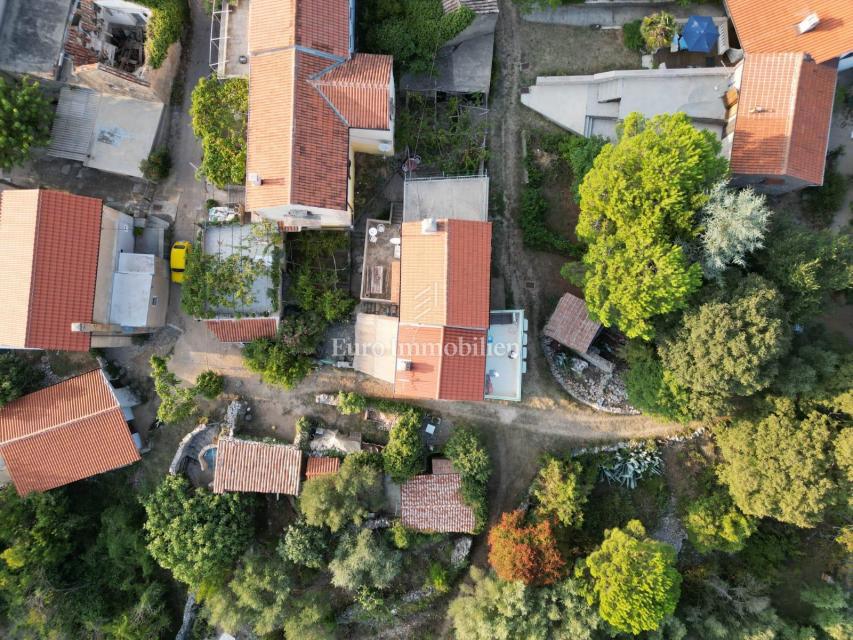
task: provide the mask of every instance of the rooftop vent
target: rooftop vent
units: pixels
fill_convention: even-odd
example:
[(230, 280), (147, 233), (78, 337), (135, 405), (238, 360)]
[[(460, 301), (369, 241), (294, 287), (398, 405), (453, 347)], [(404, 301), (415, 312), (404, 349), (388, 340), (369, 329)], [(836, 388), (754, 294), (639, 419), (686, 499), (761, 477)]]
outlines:
[(412, 360), (398, 359), (397, 362), (397, 371), (410, 371), (412, 368)]
[(421, 221), (421, 228), (422, 234), (428, 234), (437, 232), (437, 223), (435, 218), (429, 217), (431, 218), (426, 218)]
[(765, 107), (759, 105), (751, 108), (749, 110), (750, 113), (764, 113), (768, 111)]
[(251, 186), (257, 187), (261, 186), (262, 182), (260, 175), (257, 173), (248, 173), (248, 181)]
[(812, 30), (817, 27), (820, 21), (817, 13), (811, 13), (798, 24), (798, 30), (801, 35)]

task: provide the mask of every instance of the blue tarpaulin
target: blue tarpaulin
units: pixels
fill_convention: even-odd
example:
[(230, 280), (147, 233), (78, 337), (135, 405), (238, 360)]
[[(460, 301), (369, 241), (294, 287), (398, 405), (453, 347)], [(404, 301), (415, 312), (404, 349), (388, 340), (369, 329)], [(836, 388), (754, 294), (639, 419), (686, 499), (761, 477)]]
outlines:
[(710, 53), (714, 48), (719, 36), (718, 28), (714, 23), (712, 18), (707, 16), (690, 16), (682, 32), (681, 40), (685, 44), (688, 51), (706, 53)]

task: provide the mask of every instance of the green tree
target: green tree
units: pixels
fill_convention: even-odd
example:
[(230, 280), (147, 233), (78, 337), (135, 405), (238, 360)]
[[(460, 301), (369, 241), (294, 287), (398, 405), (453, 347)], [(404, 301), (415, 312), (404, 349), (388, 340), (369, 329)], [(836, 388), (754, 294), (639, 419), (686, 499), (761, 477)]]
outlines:
[(564, 461), (550, 456), (537, 474), (533, 485), (532, 494), (537, 502), (536, 514), (543, 518), (553, 518), (563, 526), (579, 528), (583, 521), (583, 511), (593, 486), (586, 477), (580, 464), (574, 461)]
[(207, 582), (221, 582), (225, 574), (247, 547), (253, 536), (251, 498), (240, 494), (214, 494), (203, 488), (193, 489), (184, 477), (168, 475), (144, 502), (147, 519), (144, 526), (148, 539), (148, 549), (156, 561), (163, 567), (170, 570), (175, 578), (195, 589)]
[(199, 249), (188, 252), (183, 284), (181, 288), (181, 307), (185, 314), (198, 318), (210, 318), (214, 316), (214, 309), (220, 308), (237, 310), (252, 306), (256, 301), (254, 289), (256, 280), (268, 270), (262, 262), (245, 255), (232, 254), (224, 257), (214, 254), (205, 253)]
[(680, 596), (681, 578), (675, 566), (676, 554), (672, 546), (648, 538), (644, 528), (638, 520), (631, 520), (623, 528), (607, 530), (601, 546), (580, 563), (575, 571), (589, 583), (588, 599), (591, 604), (597, 601), (599, 613), (616, 631), (635, 634), (658, 629), (665, 619), (673, 614)]
[(677, 383), (690, 389), (694, 395), (692, 401), (694, 408), (701, 403), (697, 398), (705, 399), (705, 414), (711, 414), (725, 407), (725, 401), (732, 396), (749, 396), (770, 386), (778, 373), (780, 360), (790, 349), (790, 332), (781, 294), (769, 283), (759, 276), (750, 273), (732, 292), (719, 292), (707, 302), (685, 314), (680, 328), (672, 338), (663, 341), (659, 350), (664, 369), (672, 373)]
[(0, 78), (0, 169), (10, 169), (16, 165), (22, 164), (29, 159), (34, 148), (46, 146), (50, 140), (51, 127), (53, 116), (53, 109), (47, 97), (37, 82), (28, 80), (12, 81)]
[(705, 275), (710, 278), (719, 278), (724, 270), (731, 264), (746, 268), (746, 256), (763, 247), (763, 240), (767, 231), (772, 212), (767, 205), (765, 196), (756, 192), (752, 189), (736, 190), (728, 188), (725, 180), (714, 185), (708, 202), (702, 211), (703, 231), (701, 237), (703, 256), (702, 261)]
[(138, 0), (139, 3), (152, 9), (152, 14), (146, 28), (146, 40), (145, 44), (146, 62), (153, 68), (159, 68), (165, 60), (171, 45), (179, 40), (186, 24), (189, 20), (189, 7), (186, 0)]
[(220, 374), (211, 370), (205, 370), (198, 375), (196, 379), (196, 383), (194, 388), (195, 392), (209, 399), (215, 399), (223, 392), (224, 386), (224, 377)]
[(464, 478), (483, 485), (487, 484), (491, 475), (491, 464), (489, 455), (477, 432), (470, 427), (459, 426), (454, 429), (444, 447), (444, 454), (452, 461), (454, 470), (461, 474)]
[(690, 406), (690, 395), (688, 390), (678, 382), (672, 372), (664, 369), (655, 347), (635, 340), (628, 343), (625, 353), (629, 369), (625, 376), (626, 391), (631, 405), (644, 412), (677, 422), (687, 422), (692, 416)]
[(524, 521), (524, 513), (521, 509), (502, 514), (501, 520), (491, 528), (488, 538), (489, 552), (489, 563), (501, 579), (509, 581), (520, 581), (526, 584), (552, 584), (563, 576), (565, 563), (560, 553), (549, 520), (527, 525)]
[(752, 519), (741, 512), (734, 504), (725, 490), (717, 490), (711, 494), (692, 501), (687, 507), (683, 520), (691, 544), (701, 553), (708, 553), (719, 550), (728, 553), (736, 553), (743, 549), (746, 541), (756, 528)]
[(794, 321), (803, 322), (821, 314), (832, 293), (849, 289), (853, 283), (853, 241), (849, 234), (839, 234), (829, 231), (814, 231), (798, 225), (786, 218), (776, 219), (766, 242), (766, 249), (758, 254), (759, 265), (764, 275), (778, 286), (785, 298), (786, 305)]
[(337, 408), (340, 413), (344, 415), (355, 415), (362, 414), (367, 407), (367, 401), (365, 397), (355, 392), (351, 392), (339, 391)]
[(388, 443), (382, 452), (385, 470), (396, 483), (403, 483), (424, 470), (426, 449), (421, 434), (421, 424), (422, 414), (418, 409), (410, 408), (401, 415), (391, 430)]
[(0, 407), (16, 399), (21, 396), (36, 390), (42, 381), (43, 377), (40, 372), (13, 352), (0, 353)]
[(580, 185), (593, 166), (594, 160), (608, 142), (603, 136), (576, 136), (572, 135), (566, 138), (559, 146), (560, 154), (570, 167), (572, 172), (572, 192), (576, 202), (580, 203)]
[(462, 583), (458, 596), (451, 602), (448, 612), (457, 640), (523, 639), (528, 640), (594, 640), (603, 637), (604, 624), (595, 610), (584, 600), (574, 579), (565, 579), (546, 587), (529, 587), (520, 582), (508, 582), (486, 574), (476, 567), (471, 567), (472, 584)]
[(183, 422), (195, 414), (198, 410), (195, 400), (195, 389), (181, 387), (178, 378), (168, 370), (168, 358), (153, 355), (150, 360), (151, 374), (154, 384), (154, 388), (160, 400), (157, 412), (157, 418), (165, 423), (172, 424)]
[(201, 140), (203, 156), (198, 173), (219, 188), (232, 184), (241, 184), (245, 181), (246, 165), (246, 136), (248, 109), (248, 81), (242, 77), (223, 80), (211, 77), (200, 79), (193, 91), (190, 112), (194, 134)]
[(813, 527), (820, 522), (826, 509), (833, 501), (837, 486), (835, 481), (833, 445), (837, 430), (835, 422), (828, 416), (813, 412), (802, 418), (798, 417), (793, 401), (779, 399), (771, 413), (760, 421), (742, 420), (718, 432), (717, 439), (724, 461), (718, 471), (719, 478), (728, 488), (735, 503), (743, 513), (759, 517), (770, 517), (802, 527)]
[(576, 234), (589, 247), (585, 256), (584, 292), (589, 313), (606, 326), (617, 326), (630, 337), (652, 338), (655, 333), (653, 317), (685, 308), (689, 296), (701, 285), (701, 266), (688, 263), (682, 245), (694, 240), (697, 233), (696, 214), (708, 200), (707, 190), (727, 172), (727, 162), (719, 156), (720, 144), (710, 132), (696, 130), (685, 114), (663, 115), (647, 120), (635, 112), (625, 119), (618, 143), (602, 148), (580, 187), (581, 209)]
[(381, 471), (371, 464), (361, 464), (355, 456), (351, 455), (345, 459), (337, 474), (325, 475), (306, 481), (299, 499), (300, 509), (309, 525), (329, 528), (333, 533), (340, 530), (349, 523), (360, 525), (368, 514), (377, 510), (383, 501)]
[(285, 638), (303, 640), (335, 640), (336, 636), (334, 632), (336, 626), (331, 608), (327, 601), (313, 596), (308, 596), (294, 603), (292, 612), (286, 617), (284, 625)]
[(308, 356), (294, 351), (281, 341), (267, 338), (263, 338), (255, 340), (244, 346), (242, 353), (244, 365), (251, 371), (260, 374), (265, 383), (284, 387), (286, 389), (291, 389), (297, 385), (309, 374), (312, 368), (312, 361)]
[(849, 640), (853, 635), (853, 619), (850, 614), (851, 604), (849, 592), (837, 584), (830, 584), (825, 583), (804, 588), (801, 594), (801, 599), (813, 607), (812, 622), (832, 640)]
[(140, 163), (140, 169), (145, 179), (154, 182), (158, 182), (166, 179), (171, 171), (172, 167), (172, 162), (170, 153), (168, 147), (162, 147), (152, 151), (147, 158)]
[(331, 575), (331, 581), (334, 586), (356, 592), (363, 588), (379, 590), (388, 588), (402, 570), (402, 557), (399, 551), (389, 548), (382, 537), (367, 529), (362, 529), (356, 533), (347, 533), (341, 538), (333, 558), (328, 564)]
[(320, 569), (324, 567), (326, 562), (326, 551), (328, 544), (327, 535), (322, 528), (309, 525), (302, 521), (298, 521), (288, 526), (279, 548), (280, 555), (294, 564), (314, 569)]
[(263, 636), (274, 632), (282, 627), (289, 611), (293, 584), (288, 565), (274, 556), (268, 557), (257, 551), (251, 551), (243, 557), (232, 579), (223, 587), (215, 589), (203, 598), (204, 616), (213, 624), (232, 634), (236, 633), (245, 626), (250, 626), (256, 634)]
[(640, 32), (644, 39), (647, 49), (653, 52), (661, 48), (669, 46), (677, 32), (677, 28), (675, 17), (671, 14), (665, 11), (660, 11), (647, 16), (642, 21), (640, 28)]

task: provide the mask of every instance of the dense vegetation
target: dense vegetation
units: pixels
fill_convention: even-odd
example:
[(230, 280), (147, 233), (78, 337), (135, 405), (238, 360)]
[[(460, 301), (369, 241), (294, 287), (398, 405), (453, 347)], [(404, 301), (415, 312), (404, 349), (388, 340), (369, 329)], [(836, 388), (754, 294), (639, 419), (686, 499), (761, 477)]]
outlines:
[(190, 112), (194, 134), (201, 140), (203, 155), (198, 177), (204, 177), (220, 189), (230, 185), (242, 185), (245, 179), (246, 167), (246, 132), (248, 112), (248, 81), (242, 77), (224, 80), (212, 77), (200, 79), (193, 91)]
[(2, 352), (0, 356), (0, 407), (16, 399), (21, 396), (36, 390), (42, 380), (42, 374), (28, 362), (13, 352)]
[(189, 21), (189, 6), (186, 0), (138, 0), (139, 3), (152, 9), (152, 14), (147, 26), (146, 35), (146, 61), (148, 65), (155, 69), (160, 67), (165, 60), (171, 45), (179, 40), (185, 26)]
[(29, 159), (34, 148), (46, 146), (50, 140), (51, 126), (53, 118), (53, 107), (38, 83), (34, 81), (22, 80), (8, 80), (0, 77), (0, 169), (10, 169), (14, 166), (22, 164)]
[(222, 375), (210, 370), (203, 371), (197, 378), (194, 386), (188, 387), (182, 386), (177, 376), (168, 369), (168, 358), (155, 355), (150, 358), (151, 377), (154, 384), (154, 389), (160, 401), (157, 412), (157, 419), (164, 423), (171, 424), (183, 422), (196, 415), (198, 411), (196, 400), (198, 394), (212, 400), (217, 397), (223, 392), (224, 380)]

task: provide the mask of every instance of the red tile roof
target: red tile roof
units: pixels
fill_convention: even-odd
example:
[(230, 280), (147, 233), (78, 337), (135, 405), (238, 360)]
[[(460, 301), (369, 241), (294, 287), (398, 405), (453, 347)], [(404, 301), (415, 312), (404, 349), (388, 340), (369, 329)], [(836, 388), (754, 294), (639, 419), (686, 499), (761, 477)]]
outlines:
[[(772, 3), (755, 0), (725, 0), (742, 46), (748, 54), (788, 52), (806, 52), (819, 64), (853, 51), (853, 3), (849, 0), (777, 0)], [(796, 26), (811, 13), (817, 13), (820, 22), (814, 29), (801, 35)]]
[[(19, 208), (26, 205), (32, 209), (29, 218), (35, 232), (20, 236), (22, 241), (32, 242), (31, 264), (17, 265), (17, 269), (25, 269), (29, 279), (22, 277), (10, 285), (21, 288), (13, 293), (28, 301), (26, 313), (26, 333), (18, 332), (21, 342), (9, 346), (54, 350), (85, 351), (90, 348), (90, 334), (71, 332), (71, 323), (92, 321), (101, 230), (102, 200), (55, 191), (40, 190), (11, 192), (0, 201), (0, 228), (5, 220), (16, 220), (25, 213)], [(14, 319), (0, 317), (0, 325), (5, 321), (23, 322), (16, 312)], [(3, 230), (3, 236), (7, 233), (16, 230)]]
[(833, 66), (816, 64), (806, 59), (803, 53), (777, 53), (773, 54), (747, 54), (743, 69), (731, 159), (731, 171), (743, 175), (766, 175), (791, 176), (813, 184), (822, 184), (837, 74)]
[(227, 319), (205, 320), (206, 327), (222, 342), (229, 343), (245, 343), (260, 338), (271, 338), (276, 336), (278, 327), (276, 318), (244, 318), (242, 319)]
[(309, 457), (306, 464), (306, 477), (308, 480), (320, 476), (334, 474), (338, 472), (341, 462), (339, 458), (335, 457)]
[(446, 458), (433, 458), (431, 462), (432, 475), (442, 475), (455, 473), (454, 467), (451, 461)]
[(397, 338), (398, 359), (410, 361), (410, 369), (396, 371), (394, 392), (397, 397), (478, 401), (484, 398), (487, 331), (439, 327), (400, 325)]
[(214, 493), (233, 492), (253, 492), (295, 495), (299, 493), (302, 458), (302, 452), (292, 445), (276, 444), (225, 437), (218, 440), (213, 486)]
[(443, 474), (417, 476), (401, 486), (401, 519), (404, 526), (423, 531), (472, 533), (477, 525), (473, 510), (464, 503), (460, 492), (461, 478), (459, 474)]
[(360, 54), (352, 56), (350, 48), (349, 0), (253, 0), (250, 12), (250, 34), (251, 66), (249, 88), (247, 175), (256, 174), (263, 182), (259, 186), (247, 181), (246, 205), (249, 210), (291, 205), (348, 211), (349, 127), (389, 130), (392, 74), (392, 59), (388, 56)]
[(100, 370), (95, 370), (22, 397), (0, 408), (0, 456), (4, 460), (17, 491), (21, 496), (36, 491), (44, 491), (128, 465), (140, 459), (121, 409), (110, 385)]
[(601, 327), (599, 323), (590, 318), (584, 301), (567, 292), (560, 300), (543, 330), (545, 335), (570, 348), (580, 353), (586, 353)]

